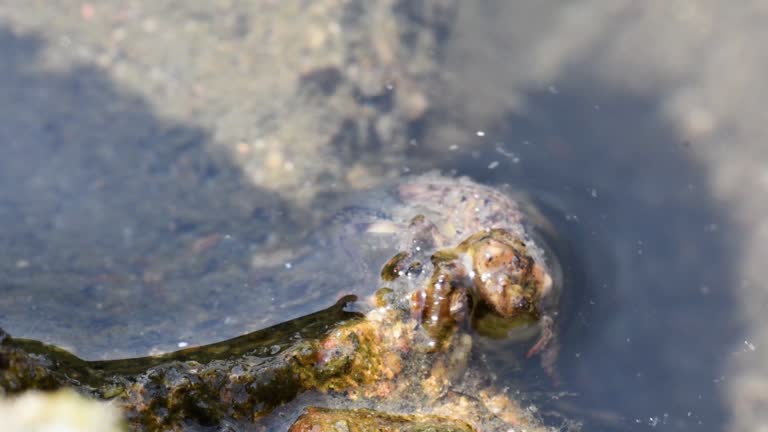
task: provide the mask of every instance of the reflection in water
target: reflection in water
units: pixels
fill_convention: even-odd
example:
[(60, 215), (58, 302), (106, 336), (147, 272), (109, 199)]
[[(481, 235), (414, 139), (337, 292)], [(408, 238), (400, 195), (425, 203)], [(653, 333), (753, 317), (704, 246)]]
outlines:
[[(564, 288), (571, 301), (564, 305), (563, 347), (559, 366), (564, 383), (561, 389), (576, 395), (544, 404), (585, 418), (588, 428), (620, 430), (649, 428), (722, 430), (726, 416), (720, 399), (722, 368), (737, 335), (733, 294), (734, 268), (740, 259), (734, 251), (734, 230), (723, 207), (710, 196), (705, 171), (693, 161), (685, 141), (665, 128), (665, 122), (657, 118), (654, 102), (620, 94), (605, 94), (588, 82), (558, 83), (559, 93), (545, 92), (528, 94), (529, 110), (525, 115), (510, 114), (493, 128), (486, 130), (483, 148), (474, 162), (456, 164), (457, 171), (491, 183), (508, 183), (531, 194), (559, 213), (554, 219), (562, 242), (575, 253), (564, 269), (576, 283)], [(504, 367), (504, 358), (492, 357), (493, 366)]]

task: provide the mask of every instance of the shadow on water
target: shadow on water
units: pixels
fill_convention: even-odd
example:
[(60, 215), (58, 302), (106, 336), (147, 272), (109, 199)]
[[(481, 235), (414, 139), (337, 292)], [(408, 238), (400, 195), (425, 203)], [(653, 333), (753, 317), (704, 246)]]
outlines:
[(65, 71), (46, 71), (39, 60), (47, 42), (33, 35), (0, 30), (0, 179), (0, 324), (11, 334), (68, 347), (84, 358), (105, 358), (146, 355), (151, 348), (173, 351), (181, 340), (194, 344), (214, 342), (254, 330), (253, 310), (265, 310), (264, 299), (270, 293), (248, 286), (249, 250), (264, 243), (276, 229), (276, 221), (287, 227), (286, 214), (290, 209), (274, 195), (251, 187), (233, 164), (211, 148), (209, 135), (200, 128), (158, 118), (141, 96), (119, 89), (103, 70), (78, 64)]
[(696, 161), (696, 143), (689, 143), (659, 117), (655, 98), (600, 90), (600, 83), (585, 79), (556, 84), (559, 92), (532, 92), (526, 96), (529, 106), (526, 114), (508, 114), (503, 121), (486, 130), (484, 147), (475, 160), (456, 162), (457, 171), (488, 183), (508, 183), (531, 193), (546, 206), (556, 210), (555, 220), (562, 241), (572, 249), (574, 261), (564, 263), (573, 283), (566, 287), (559, 368), (565, 384), (560, 389), (577, 394), (552, 403), (558, 408), (585, 418), (588, 430), (722, 430), (727, 416), (720, 396), (725, 361), (739, 347), (738, 308), (733, 297), (739, 262), (737, 226), (730, 220), (727, 207), (711, 195), (706, 168)]

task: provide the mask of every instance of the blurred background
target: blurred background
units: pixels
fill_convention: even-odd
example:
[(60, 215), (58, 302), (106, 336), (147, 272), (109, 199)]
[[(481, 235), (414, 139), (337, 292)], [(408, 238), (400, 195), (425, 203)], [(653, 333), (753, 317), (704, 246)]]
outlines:
[[(579, 418), (591, 430), (768, 430), (768, 331), (764, 257), (768, 256), (768, 157), (765, 102), (768, 59), (760, 50), (768, 40), (768, 4), (761, 2), (587, 0), (568, 2), (418, 0), (144, 1), (7, 0), (0, 4), (0, 325), (13, 335), (53, 342), (90, 359), (143, 355), (226, 339), (325, 307), (336, 300), (337, 275), (319, 275), (326, 283), (304, 302), (289, 304), (299, 279), (319, 276), (286, 271), (297, 249), (313, 250), (304, 233), (323, 231), (331, 203), (406, 175), (436, 170), (526, 192), (552, 219), (566, 254), (560, 363), (563, 385), (557, 389), (531, 383), (549, 417)], [(499, 373), (500, 384), (517, 382), (503, 356), (491, 350), (487, 360)]]

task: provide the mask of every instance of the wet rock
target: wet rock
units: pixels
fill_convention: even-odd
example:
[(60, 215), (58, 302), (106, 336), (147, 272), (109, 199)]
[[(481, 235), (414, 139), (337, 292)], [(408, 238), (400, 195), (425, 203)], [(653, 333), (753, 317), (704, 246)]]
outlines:
[[(370, 324), (360, 320), (360, 314), (344, 311), (345, 304), (352, 299), (346, 298), (332, 308), (289, 323), (205, 347), (192, 348), (163, 356), (124, 360), (90, 362), (82, 360), (58, 348), (35, 341), (7, 338), (0, 348), (0, 356), (7, 366), (0, 369), (0, 389), (10, 394), (36, 389), (48, 390), (63, 387), (74, 387), (87, 396), (108, 399), (124, 411), (132, 427), (141, 430), (175, 428), (190, 419), (201, 425), (218, 425), (224, 418), (251, 421), (308, 389), (328, 390), (350, 388), (377, 379), (382, 370), (376, 337)], [(352, 345), (347, 349), (329, 349), (345, 345)]]
[(417, 432), (428, 431), (439, 432), (472, 432), (476, 431), (470, 425), (460, 420), (437, 416), (421, 415), (406, 415), (392, 414), (363, 409), (353, 410), (333, 410), (311, 407), (290, 427), (289, 432), (371, 432), (375, 431), (382, 432)]
[[(0, 354), (6, 360), (0, 386), (13, 393), (36, 388), (72, 387), (91, 397), (107, 399), (123, 410), (132, 428), (143, 430), (178, 430), (188, 423), (213, 428), (232, 423), (259, 424), (277, 408), (309, 393), (319, 397), (343, 397), (342, 406), (351, 408), (350, 403), (399, 408), (395, 412), (419, 412), (426, 416), (399, 416), (382, 413), (339, 411), (331, 416), (299, 421), (296, 431), (313, 421), (335, 425), (346, 415), (349, 430), (444, 428), (448, 430), (472, 430), (450, 420), (444, 413), (458, 412), (468, 427), (499, 431), (513, 426), (542, 431), (538, 421), (503, 391), (496, 390), (490, 380), (468, 381), (474, 335), (481, 330), (470, 318), (481, 305), (498, 320), (485, 321), (484, 328), (501, 326), (495, 337), (502, 338), (511, 333), (540, 334), (537, 352), (554, 342), (555, 327), (549, 314), (556, 305), (556, 262), (537, 245), (519, 203), (500, 191), (463, 178), (457, 179), (431, 174), (412, 178), (371, 194), (373, 199), (339, 215), (332, 248), (322, 248), (309, 255), (319, 264), (313, 278), (330, 277), (329, 272), (351, 269), (349, 261), (330, 265), (333, 252), (347, 257), (343, 244), (364, 255), (363, 246), (387, 245), (401, 251), (386, 261), (373, 260), (379, 270), (371, 273), (374, 281), (362, 286), (369, 293), (366, 300), (353, 304), (357, 297), (348, 295), (326, 310), (232, 339), (157, 356), (121, 360), (85, 361), (57, 347), (37, 341), (5, 337)], [(553, 364), (543, 362), (546, 372)]]

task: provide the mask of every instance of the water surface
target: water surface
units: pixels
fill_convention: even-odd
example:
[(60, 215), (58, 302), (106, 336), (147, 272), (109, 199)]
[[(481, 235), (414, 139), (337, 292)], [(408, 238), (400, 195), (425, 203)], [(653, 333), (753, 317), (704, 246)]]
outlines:
[[(325, 274), (322, 260), (300, 258), (337, 246), (327, 225), (288, 198), (252, 185), (236, 163), (216, 150), (215, 141), (206, 128), (191, 121), (173, 121), (156, 113), (147, 100), (88, 63), (61, 73), (40, 68), (40, 57), (51, 41), (39, 34), (0, 30), (0, 154), (0, 325), (13, 335), (43, 340), (70, 348), (85, 359), (119, 358), (220, 341), (327, 307), (341, 296), (367, 284), (354, 277), (361, 272), (336, 261)], [(660, 115), (662, 94), (626, 91), (600, 80), (601, 65), (588, 63), (566, 79), (535, 86), (522, 95), (527, 109), (498, 112), (473, 124), (460, 124), (469, 137), (456, 149), (437, 150), (441, 143), (418, 146), (403, 157), (402, 172), (438, 169), (529, 194), (555, 223), (567, 277), (561, 315), (560, 387), (554, 387), (533, 359), (519, 370), (515, 349), (483, 344), (488, 364), (498, 372), (500, 385), (523, 385), (553, 424), (560, 420), (551, 411), (585, 421), (588, 430), (722, 430), (728, 418), (722, 397), (725, 362), (735, 350), (742, 349), (735, 292), (741, 232), (729, 208), (710, 191), (710, 171), (699, 161), (698, 146)], [(331, 200), (317, 199), (312, 210), (330, 214)], [(442, 107), (446, 119), (463, 117), (461, 108)]]
[[(454, 164), (457, 173), (469, 174), (482, 181), (521, 188), (533, 196), (552, 217), (561, 239), (566, 277), (560, 369), (564, 385), (554, 390), (533, 366), (523, 372), (544, 389), (574, 393), (545, 404), (584, 419), (589, 430), (721, 430), (727, 417), (721, 397), (725, 362), (740, 345), (737, 310), (732, 287), (737, 283), (739, 229), (735, 226), (728, 208), (711, 195), (707, 170), (695, 161), (696, 148), (659, 120), (654, 99), (600, 90), (601, 82), (585, 79), (557, 84), (558, 94), (544, 90), (526, 95), (529, 105), (528, 115), (509, 114), (479, 137), (481, 151)], [(492, 361), (504, 368), (505, 358), (497, 353)], [(508, 380), (519, 379), (519, 373), (508, 372)]]

